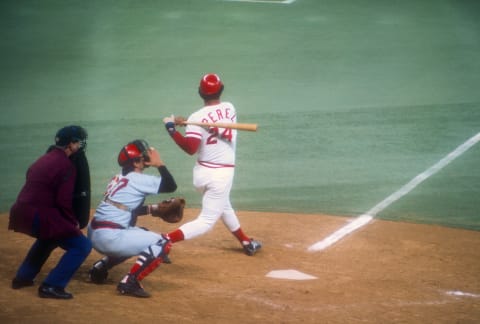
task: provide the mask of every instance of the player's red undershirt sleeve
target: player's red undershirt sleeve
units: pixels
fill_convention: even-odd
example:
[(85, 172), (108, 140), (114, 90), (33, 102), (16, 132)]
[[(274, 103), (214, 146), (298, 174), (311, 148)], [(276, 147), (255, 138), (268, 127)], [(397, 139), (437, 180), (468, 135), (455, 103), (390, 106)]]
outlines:
[(195, 154), (200, 146), (201, 140), (196, 138), (190, 137), (185, 137), (180, 133), (177, 130), (172, 136), (173, 139), (177, 145), (181, 148), (187, 153), (191, 155)]

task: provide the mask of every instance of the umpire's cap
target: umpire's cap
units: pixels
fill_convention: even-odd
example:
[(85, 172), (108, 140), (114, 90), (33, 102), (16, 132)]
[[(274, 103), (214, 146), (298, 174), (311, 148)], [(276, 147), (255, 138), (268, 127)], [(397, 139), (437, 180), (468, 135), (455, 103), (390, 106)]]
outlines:
[(70, 125), (64, 127), (57, 131), (55, 138), (55, 144), (62, 147), (66, 146), (72, 142), (81, 142), (81, 148), (86, 148), (86, 142), (88, 135), (86, 130), (80, 126), (74, 125)]

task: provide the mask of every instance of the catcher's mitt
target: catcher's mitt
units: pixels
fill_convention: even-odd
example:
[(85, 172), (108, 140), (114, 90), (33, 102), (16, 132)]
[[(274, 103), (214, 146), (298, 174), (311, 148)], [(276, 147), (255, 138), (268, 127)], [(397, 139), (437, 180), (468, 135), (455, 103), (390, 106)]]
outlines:
[(183, 217), (183, 215), (185, 204), (185, 199), (180, 197), (173, 197), (167, 200), (164, 200), (157, 204), (149, 205), (150, 209), (150, 214), (155, 217), (159, 217), (166, 222), (171, 223), (177, 223), (181, 221)]

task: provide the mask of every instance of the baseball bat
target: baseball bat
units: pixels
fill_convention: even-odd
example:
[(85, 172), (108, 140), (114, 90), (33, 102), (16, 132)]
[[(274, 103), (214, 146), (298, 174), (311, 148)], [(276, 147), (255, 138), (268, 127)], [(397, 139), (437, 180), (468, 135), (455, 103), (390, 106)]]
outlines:
[(193, 122), (183, 121), (182, 124), (185, 125), (194, 125), (198, 126), (215, 127), (233, 129), (247, 131), (257, 131), (258, 126), (256, 125), (258, 124), (248, 123), (211, 123)]

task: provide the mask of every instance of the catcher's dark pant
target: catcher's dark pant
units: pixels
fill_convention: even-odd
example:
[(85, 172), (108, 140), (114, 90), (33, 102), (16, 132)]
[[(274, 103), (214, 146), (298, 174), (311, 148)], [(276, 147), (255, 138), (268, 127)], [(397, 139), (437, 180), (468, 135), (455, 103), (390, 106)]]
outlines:
[(40, 271), (42, 267), (54, 249), (59, 247), (66, 251), (61, 258), (56, 266), (51, 271), (46, 278), (43, 283), (50, 286), (65, 288), (72, 277), (90, 253), (92, 248), (90, 240), (83, 235), (73, 237), (54, 240), (43, 240), (37, 239), (30, 249), (25, 259), (17, 271), (16, 278), (23, 280), (33, 280)]

